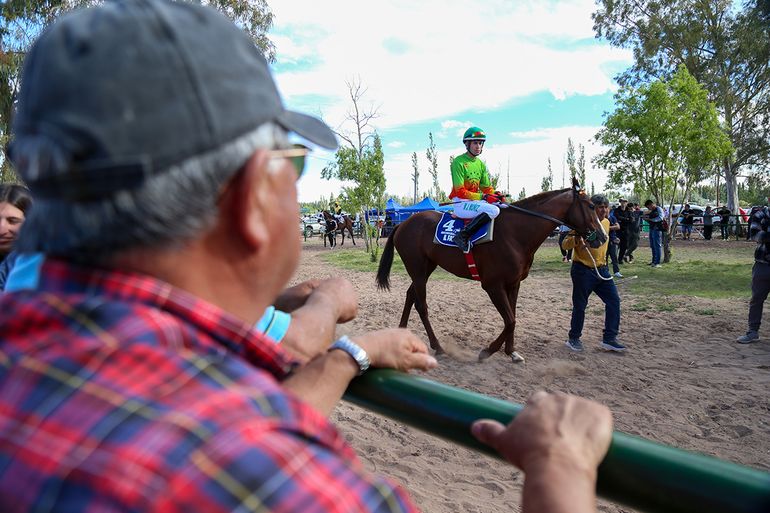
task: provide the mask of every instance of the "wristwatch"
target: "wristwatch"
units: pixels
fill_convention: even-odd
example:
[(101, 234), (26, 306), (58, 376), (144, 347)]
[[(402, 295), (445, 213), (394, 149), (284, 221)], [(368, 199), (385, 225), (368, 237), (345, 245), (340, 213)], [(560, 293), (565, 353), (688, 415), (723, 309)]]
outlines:
[(366, 351), (348, 337), (346, 336), (342, 336), (330, 346), (329, 351), (336, 349), (344, 351), (350, 355), (355, 360), (359, 367), (359, 376), (366, 372), (370, 366), (370, 361)]

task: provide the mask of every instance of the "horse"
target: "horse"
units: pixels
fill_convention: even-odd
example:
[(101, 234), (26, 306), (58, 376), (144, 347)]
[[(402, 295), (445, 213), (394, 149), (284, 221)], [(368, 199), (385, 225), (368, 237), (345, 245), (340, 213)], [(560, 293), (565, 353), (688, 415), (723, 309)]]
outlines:
[[(591, 247), (600, 247), (608, 237), (601, 225), (591, 202), (575, 179), (572, 188), (546, 192), (504, 206), (494, 222), (494, 241), (473, 247), (472, 251), (481, 285), (504, 320), (504, 328), (497, 338), (478, 354), (479, 361), (486, 359), (499, 350), (505, 342), (505, 353), (516, 363), (525, 360), (514, 348), (514, 332), (516, 321), (516, 306), (520, 284), (528, 275), (536, 251), (557, 225), (567, 225), (586, 240)], [(426, 286), (429, 276), (439, 266), (458, 277), (471, 278), (471, 274), (465, 257), (459, 248), (440, 245), (432, 241), (442, 214), (435, 211), (426, 211), (411, 216), (395, 228), (388, 238), (378, 268), (376, 280), (379, 290), (390, 290), (389, 275), (396, 249), (412, 281), (406, 293), (405, 303), (399, 327), (406, 327), (413, 304), (419, 314), (428, 336), (431, 348), (439, 355), (444, 352), (430, 324), (426, 299)]]
[[(341, 233), (342, 235), (342, 240), (341, 245), (344, 245), (345, 235), (346, 229), (349, 233), (354, 246), (356, 245), (354, 237), (353, 226), (353, 220), (347, 215), (342, 215), (342, 220), (337, 220), (331, 213), (326, 210), (323, 210), (322, 214), (327, 223), (327, 227), (330, 226), (330, 222), (335, 223), (331, 226), (334, 226), (332, 234)], [(336, 239), (335, 244), (336, 246)]]

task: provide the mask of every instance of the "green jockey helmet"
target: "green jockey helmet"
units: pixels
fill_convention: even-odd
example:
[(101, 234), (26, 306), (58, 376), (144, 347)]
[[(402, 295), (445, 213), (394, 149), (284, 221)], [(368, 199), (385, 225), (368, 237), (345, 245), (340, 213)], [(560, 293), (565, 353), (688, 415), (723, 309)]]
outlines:
[(478, 127), (471, 127), (465, 131), (463, 138), (463, 142), (474, 141), (486, 141), (486, 136), (484, 131)]

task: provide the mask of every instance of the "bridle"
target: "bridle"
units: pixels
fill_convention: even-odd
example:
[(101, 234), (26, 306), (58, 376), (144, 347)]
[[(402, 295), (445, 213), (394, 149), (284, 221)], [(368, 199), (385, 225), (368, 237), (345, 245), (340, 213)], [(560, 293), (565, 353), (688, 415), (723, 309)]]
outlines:
[[(533, 216), (548, 220), (558, 225), (563, 225), (574, 231), (588, 242), (594, 241), (598, 236), (598, 231), (594, 229), (583, 234), (573, 226), (564, 221), (552, 216), (539, 212), (523, 208), (513, 204), (505, 204), (505, 208), (511, 208), (517, 211)], [(567, 214), (577, 205), (580, 193), (577, 189), (573, 188), (573, 201), (568, 209)], [(582, 210), (581, 213), (585, 225), (589, 225), (586, 215)], [(594, 211), (594, 205), (590, 202), (589, 208)]]

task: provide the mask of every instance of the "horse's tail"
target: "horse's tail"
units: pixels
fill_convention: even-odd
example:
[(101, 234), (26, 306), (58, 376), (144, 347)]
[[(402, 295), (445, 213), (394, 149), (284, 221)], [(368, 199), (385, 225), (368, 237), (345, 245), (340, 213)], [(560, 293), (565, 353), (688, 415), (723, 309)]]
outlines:
[(390, 290), (389, 276), (394, 257), (394, 235), (399, 225), (396, 225), (388, 238), (381, 257), (376, 278), (378, 289), (383, 290)]

